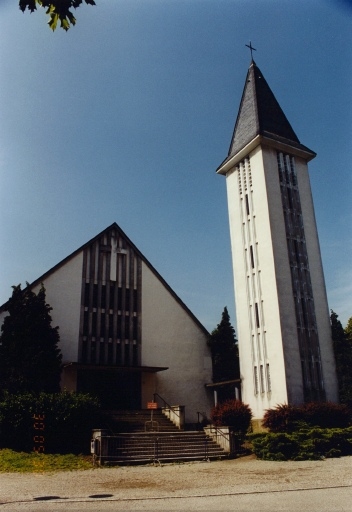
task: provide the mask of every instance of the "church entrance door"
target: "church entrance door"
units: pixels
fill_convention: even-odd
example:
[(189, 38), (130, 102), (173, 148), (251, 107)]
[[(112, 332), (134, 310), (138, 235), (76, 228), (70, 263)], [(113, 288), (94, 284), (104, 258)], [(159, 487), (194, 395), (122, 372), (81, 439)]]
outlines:
[(102, 409), (129, 410), (141, 409), (141, 373), (119, 368), (115, 370), (110, 368), (105, 370), (99, 367), (99, 370), (91, 369), (79, 369), (77, 376), (77, 391), (80, 392), (93, 394), (99, 398)]

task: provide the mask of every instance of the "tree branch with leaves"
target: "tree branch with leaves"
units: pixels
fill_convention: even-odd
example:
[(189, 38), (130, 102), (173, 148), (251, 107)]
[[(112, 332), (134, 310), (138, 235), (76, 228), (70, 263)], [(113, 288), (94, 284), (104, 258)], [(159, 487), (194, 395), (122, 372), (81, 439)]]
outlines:
[(339, 387), (339, 391), (340, 401), (352, 408), (352, 317), (348, 320), (348, 324), (344, 330), (341, 323), (338, 319), (338, 316), (335, 312), (331, 310), (330, 320), (331, 322), (332, 338), (336, 364), (336, 371)]
[(48, 23), (50, 28), (54, 31), (57, 27), (58, 22), (60, 21), (60, 25), (66, 32), (71, 26), (76, 24), (76, 19), (71, 10), (72, 8), (76, 9), (84, 2), (89, 5), (96, 5), (94, 0), (19, 0), (19, 7), (22, 12), (24, 12), (28, 9), (31, 13), (37, 10), (37, 6), (47, 9), (45, 13), (49, 15), (49, 19)]

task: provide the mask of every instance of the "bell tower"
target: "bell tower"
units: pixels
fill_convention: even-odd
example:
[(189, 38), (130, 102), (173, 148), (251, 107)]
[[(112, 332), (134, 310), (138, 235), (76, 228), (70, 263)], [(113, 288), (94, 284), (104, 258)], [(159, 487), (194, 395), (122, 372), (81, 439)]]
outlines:
[(308, 171), (308, 162), (317, 155), (300, 142), (256, 63), (252, 59), (247, 75), (237, 118), (227, 157), (216, 171), (226, 177), (229, 218), (231, 240), (242, 387), (242, 400), (251, 406), (255, 418), (262, 419), (265, 409), (284, 403), (300, 404), (306, 401), (339, 401), (329, 315), (321, 257)]

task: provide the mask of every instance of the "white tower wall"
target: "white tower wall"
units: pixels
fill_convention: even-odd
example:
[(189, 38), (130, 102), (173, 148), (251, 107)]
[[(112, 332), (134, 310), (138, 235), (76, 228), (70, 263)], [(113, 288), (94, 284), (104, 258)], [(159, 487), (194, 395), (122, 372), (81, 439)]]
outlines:
[(255, 418), (261, 419), (266, 409), (283, 403), (300, 404), (306, 401), (338, 400), (338, 392), (330, 324), (323, 271), (308, 172), (307, 163), (316, 156), (312, 150), (301, 144), (257, 65), (252, 61), (247, 76), (228, 155), (216, 172), (226, 176), (234, 277), (243, 401), (251, 406)]
[[(259, 144), (246, 156), (234, 159), (228, 167), (226, 176), (236, 304), (236, 311), (242, 385), (242, 399), (251, 406), (255, 418), (261, 418), (266, 409), (282, 403), (300, 404), (305, 401), (301, 359), (293, 285), (290, 264), (289, 252), (278, 170), (278, 149), (271, 145)], [(324, 279), (312, 198), (306, 160), (296, 155), (294, 159), (308, 260), (313, 296), (326, 400), (338, 401), (334, 359)]]

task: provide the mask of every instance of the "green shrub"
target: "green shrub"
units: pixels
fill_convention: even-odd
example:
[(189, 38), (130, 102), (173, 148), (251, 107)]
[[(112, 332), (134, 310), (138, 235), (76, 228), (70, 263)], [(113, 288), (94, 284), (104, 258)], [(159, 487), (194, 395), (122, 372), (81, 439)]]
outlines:
[(252, 446), (252, 450), (258, 458), (265, 460), (318, 460), (327, 457), (338, 457), (346, 455), (352, 455), (352, 427), (342, 429), (328, 429), (314, 428), (301, 430), (293, 433), (265, 433), (253, 435), (249, 435), (248, 438)]
[(26, 451), (34, 450), (34, 435), (44, 436), (44, 452), (49, 453), (88, 453), (92, 427), (96, 427), (99, 407), (97, 399), (87, 394), (63, 392), (53, 394), (41, 393), (37, 395), (27, 393), (19, 395), (14, 395), (5, 393), (0, 403), (0, 447)]
[(299, 453), (299, 443), (287, 433), (273, 433), (265, 434), (265, 433), (252, 439), (251, 437), (252, 449), (258, 458), (266, 460), (286, 460), (291, 459)]
[(231, 399), (217, 405), (211, 410), (211, 420), (215, 426), (226, 426), (233, 427), (234, 430), (238, 432), (245, 433), (248, 431), (252, 417), (252, 412), (249, 406), (243, 403), (239, 400)]

